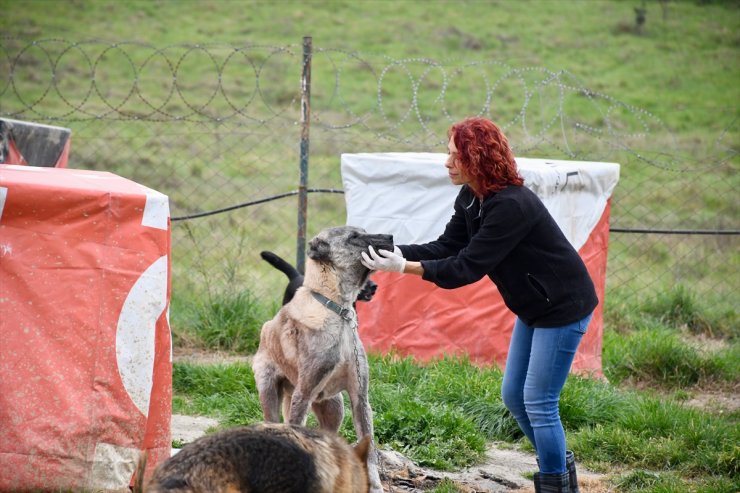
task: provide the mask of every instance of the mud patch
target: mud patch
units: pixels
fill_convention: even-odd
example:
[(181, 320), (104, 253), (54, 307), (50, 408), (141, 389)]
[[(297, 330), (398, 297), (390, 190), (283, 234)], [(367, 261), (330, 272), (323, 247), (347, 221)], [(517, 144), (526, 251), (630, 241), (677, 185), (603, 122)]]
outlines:
[(194, 347), (173, 347), (173, 362), (187, 363), (197, 365), (228, 365), (236, 363), (247, 364), (251, 364), (252, 359), (252, 355), (243, 355), (225, 352), (216, 351)]

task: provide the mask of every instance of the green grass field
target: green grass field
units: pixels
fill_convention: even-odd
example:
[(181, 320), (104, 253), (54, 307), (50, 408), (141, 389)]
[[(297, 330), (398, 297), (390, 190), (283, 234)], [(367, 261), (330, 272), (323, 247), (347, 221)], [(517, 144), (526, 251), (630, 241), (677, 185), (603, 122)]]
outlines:
[[(293, 190), (297, 187), (301, 42), (309, 34), (313, 41), (310, 187), (342, 188), (338, 156), (343, 152), (419, 151), (444, 152), (444, 130), (456, 119), (480, 113), (502, 123), (519, 156), (619, 162), (622, 169), (612, 203), (612, 227), (739, 230), (740, 5), (737, 1), (515, 0), (410, 1), (54, 0), (0, 0), (0, 115), (68, 126), (74, 131), (70, 166), (112, 171), (168, 194), (175, 217)], [(610, 383), (571, 378), (564, 392), (562, 413), (572, 447), (587, 466), (606, 473), (617, 492), (730, 492), (740, 490), (737, 410), (692, 408), (685, 402), (708, 391), (731, 396), (738, 388), (739, 237), (611, 234), (607, 278), (603, 369)], [(260, 324), (275, 311), (286, 280), (258, 258), (257, 251), (268, 248), (291, 260), (295, 257), (295, 199), (285, 199), (227, 214), (174, 223), (171, 321), (176, 343), (246, 353), (254, 350)], [(519, 444), (521, 436), (499, 400), (500, 371), (448, 360), (425, 366), (374, 355), (371, 388), (379, 441), (430, 467), (457, 468), (475, 463), (490, 439)], [(261, 417), (251, 374), (247, 366), (206, 367), (176, 363), (174, 373), (176, 412), (217, 416), (225, 426), (255, 421)], [(313, 193), (309, 198), (309, 234), (346, 220), (342, 195)], [(638, 28), (634, 8), (645, 3), (647, 23)], [(351, 426), (345, 423), (343, 433), (352, 440)]]
[[(638, 492), (735, 492), (740, 485), (738, 410), (720, 406), (690, 407), (687, 402), (705, 389), (732, 394), (740, 377), (738, 342), (731, 336), (719, 337), (723, 344), (710, 349), (696, 345), (697, 337), (723, 333), (727, 320), (707, 320), (693, 301), (681, 290), (657, 304), (607, 311), (607, 331), (604, 338), (604, 371), (610, 383), (571, 376), (562, 393), (560, 411), (569, 443), (585, 466), (605, 474), (613, 491)], [(409, 358), (371, 355), (370, 401), (373, 407), (376, 438), (381, 445), (398, 450), (420, 465), (447, 471), (473, 466), (483, 459), (486, 443), (493, 441), (515, 444), (531, 450), (500, 398), (502, 372), (496, 368), (479, 368), (464, 360), (451, 358), (420, 365)], [(224, 427), (261, 421), (262, 416), (251, 368), (243, 364), (211, 366), (176, 362), (174, 370), (174, 412), (217, 417)], [(340, 432), (349, 440), (355, 439), (349, 408)], [(253, 340), (257, 335), (234, 337), (234, 341)]]

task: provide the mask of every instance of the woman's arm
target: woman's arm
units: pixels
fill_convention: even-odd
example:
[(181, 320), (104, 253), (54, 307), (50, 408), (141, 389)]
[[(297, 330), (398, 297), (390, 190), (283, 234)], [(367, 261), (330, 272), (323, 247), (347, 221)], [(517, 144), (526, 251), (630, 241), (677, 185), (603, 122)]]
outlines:
[(420, 276), (423, 276), (424, 270), (423, 266), (420, 262), (412, 261), (407, 261), (404, 268), (403, 273), (408, 274), (412, 274)]
[(524, 214), (516, 197), (499, 197), (486, 203), (482, 216), (480, 229), (473, 236), (468, 245), (455, 256), (434, 260), (423, 260), (423, 278), (445, 289), (457, 288), (474, 282), (493, 271), (510, 253), (528, 233), (536, 219), (536, 211), (530, 211), (530, 214)]

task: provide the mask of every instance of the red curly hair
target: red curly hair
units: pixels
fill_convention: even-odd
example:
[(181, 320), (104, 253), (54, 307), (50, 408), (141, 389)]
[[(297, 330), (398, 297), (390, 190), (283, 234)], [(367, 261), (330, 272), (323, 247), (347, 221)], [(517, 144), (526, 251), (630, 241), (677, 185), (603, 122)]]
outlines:
[(477, 183), (476, 192), (484, 196), (490, 193), (499, 191), (510, 185), (522, 186), (524, 181), (518, 171), (514, 156), (510, 148), (506, 137), (498, 126), (488, 119), (480, 117), (470, 117), (452, 125), (448, 131), (448, 138), (452, 136), (457, 152), (457, 158), (465, 172)]

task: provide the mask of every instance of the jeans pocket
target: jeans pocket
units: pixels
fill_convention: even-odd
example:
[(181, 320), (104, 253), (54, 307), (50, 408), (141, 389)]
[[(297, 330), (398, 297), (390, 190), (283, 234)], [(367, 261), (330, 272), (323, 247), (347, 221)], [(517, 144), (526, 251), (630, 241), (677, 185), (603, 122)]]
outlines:
[(585, 335), (587, 331), (589, 325), (592, 318), (592, 314), (589, 314), (589, 315), (578, 322), (575, 325), (574, 329), (579, 333), (582, 335)]

